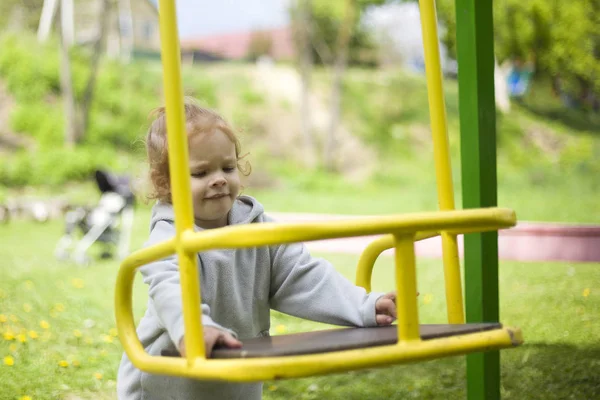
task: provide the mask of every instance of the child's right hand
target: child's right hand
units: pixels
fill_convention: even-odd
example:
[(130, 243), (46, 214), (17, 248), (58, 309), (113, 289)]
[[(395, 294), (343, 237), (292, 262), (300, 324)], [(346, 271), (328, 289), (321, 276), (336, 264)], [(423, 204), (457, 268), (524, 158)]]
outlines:
[[(210, 357), (213, 348), (217, 345), (222, 345), (231, 348), (240, 348), (243, 344), (229, 333), (220, 329), (208, 326), (204, 326), (203, 328), (204, 334), (205, 350), (206, 358)], [(185, 341), (182, 337), (179, 348), (181, 356), (184, 357), (186, 356)]]

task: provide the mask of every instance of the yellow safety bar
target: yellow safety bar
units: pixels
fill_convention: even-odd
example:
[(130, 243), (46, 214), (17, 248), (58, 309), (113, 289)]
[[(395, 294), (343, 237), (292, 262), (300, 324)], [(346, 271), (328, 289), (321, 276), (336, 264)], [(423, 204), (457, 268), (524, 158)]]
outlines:
[[(369, 292), (371, 291), (371, 287), (372, 271), (375, 263), (380, 254), (384, 251), (393, 248), (395, 245), (395, 236), (391, 234), (379, 238), (370, 243), (363, 251), (358, 262), (356, 274), (356, 284), (364, 288)], [(420, 232), (415, 235), (414, 242), (440, 235), (438, 232)]]
[(170, 177), (176, 229), (175, 247), (178, 257), (181, 277), (180, 281), (183, 299), (190, 299), (183, 302), (184, 321), (186, 332), (184, 339), (186, 350), (189, 355), (188, 360), (204, 356), (204, 344), (195, 338), (203, 338), (203, 330), (199, 323), (201, 316), (199, 305), (201, 301), (201, 296), (196, 255), (183, 249), (181, 245), (181, 240), (183, 233), (193, 229), (194, 223), (189, 168), (187, 134), (185, 128), (185, 119), (181, 78), (180, 54), (176, 14), (174, 0), (160, 0), (159, 5), (159, 18), (161, 42), (161, 55), (163, 66), (163, 83), (165, 94)]
[[(456, 243), (456, 234), (488, 231), (513, 227), (517, 221), (513, 211), (501, 208), (453, 210), (454, 206), (441, 82), (437, 41), (433, 0), (421, 0), (421, 12), (424, 27), (427, 69), (435, 146), (436, 171), (439, 184), (440, 211), (320, 222), (283, 224), (271, 223), (231, 226), (194, 233), (182, 88), (180, 72), (180, 53), (174, 0), (159, 0), (159, 13), (168, 138), (169, 164), (176, 229), (175, 237), (156, 245), (134, 252), (122, 262), (117, 278), (115, 296), (115, 311), (118, 331), (125, 351), (136, 367), (147, 372), (212, 380), (251, 381), (299, 377), (424, 360), (515, 346), (523, 342), (519, 328), (506, 328), (424, 341), (420, 339), (416, 289), (414, 241), (441, 234), (444, 244), (448, 317), (451, 323), (464, 322), (462, 294)], [(213, 249), (243, 248), (297, 242), (379, 234), (388, 234), (369, 246), (359, 263), (357, 282), (369, 291), (372, 266), (380, 252), (387, 248), (395, 247), (395, 276), (397, 293), (398, 341), (393, 345), (309, 355), (238, 359), (209, 359), (205, 357), (200, 309), (201, 297), (196, 253)], [(136, 333), (132, 307), (132, 291), (136, 269), (148, 263), (176, 253), (179, 261), (185, 332), (186, 358), (162, 357), (151, 356), (145, 352)]]
[[(419, 0), (425, 59), (431, 127), (433, 138), (434, 159), (439, 205), (440, 210), (451, 210), (455, 209), (452, 175), (447, 128), (446, 109), (444, 99), (437, 27), (435, 0)], [(454, 324), (460, 324), (465, 322), (457, 239), (456, 235), (441, 232), (442, 243), (448, 322)]]
[[(197, 232), (186, 230), (179, 237), (133, 253), (122, 262), (116, 285), (116, 305), (117, 325), (124, 348), (134, 365), (148, 372), (194, 377), (202, 379), (224, 379), (234, 381), (248, 381), (305, 376), (327, 372), (340, 371), (394, 363), (407, 362), (518, 345), (522, 341), (519, 329), (506, 329), (463, 335), (450, 338), (420, 341), (418, 329), (419, 325), (416, 298), (416, 270), (414, 252), (414, 239), (432, 234), (423, 232), (447, 232), (454, 234), (502, 229), (515, 226), (516, 220), (513, 210), (498, 208), (444, 211), (350, 219), (334, 221), (280, 224), (270, 223), (241, 225)], [(310, 355), (248, 359), (210, 360), (201, 355), (187, 355), (187, 360), (165, 357), (150, 357), (144, 350), (136, 334), (132, 310), (132, 290), (135, 271), (141, 266), (179, 251), (192, 254), (213, 249), (253, 247), (296, 242), (391, 233), (395, 240), (398, 325), (398, 344), (393, 346)], [(199, 306), (193, 293), (183, 292), (184, 310)], [(185, 331), (203, 331), (199, 318), (193, 321), (185, 320)], [(201, 335), (191, 338), (203, 347)]]

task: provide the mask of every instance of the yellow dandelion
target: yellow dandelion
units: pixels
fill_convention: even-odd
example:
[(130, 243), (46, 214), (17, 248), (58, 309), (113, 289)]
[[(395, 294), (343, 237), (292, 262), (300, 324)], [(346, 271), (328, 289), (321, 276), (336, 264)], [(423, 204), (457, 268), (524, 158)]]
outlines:
[(32, 310), (32, 306), (30, 304), (26, 303), (24, 305), (23, 303), (23, 308), (24, 312), (28, 313)]
[(8, 319), (6, 315), (2, 314), (0, 314), (0, 323), (4, 323), (7, 322)]
[(47, 321), (43, 320), (41, 321), (40, 322), (40, 326), (42, 329), (46, 329), (46, 330), (50, 328), (50, 324)]
[(588, 297), (590, 294), (590, 290), (589, 288), (585, 288), (583, 291), (582, 295), (584, 296), (582, 297)]
[(423, 298), (423, 303), (426, 304), (430, 304), (433, 300), (433, 295), (431, 294), (425, 294), (425, 296)]
[(80, 366), (80, 362), (77, 360), (73, 360), (71, 364), (76, 367), (79, 367)]
[(13, 366), (14, 364), (14, 358), (11, 356), (5, 356), (3, 360), (5, 365), (9, 366)]
[(79, 330), (77, 329), (73, 331), (73, 335), (78, 338), (80, 338), (82, 336), (82, 332)]
[(63, 312), (65, 310), (65, 306), (61, 303), (58, 303), (54, 305), (54, 310), (58, 312)]
[(26, 395), (27, 396), (22, 396), (18, 399), (21, 400), (32, 400), (32, 398), (31, 397)]
[(31, 329), (28, 333), (29, 337), (32, 339), (37, 339), (39, 337), (37, 332), (32, 330)]
[(27, 340), (27, 338), (25, 334), (21, 334), (17, 335), (16, 339), (21, 343), (25, 343)]
[(13, 322), (17, 322), (19, 321), (18, 317), (14, 315), (10, 315), (9, 319)]
[(82, 279), (78, 278), (73, 278), (71, 281), (72, 286), (79, 289), (84, 287), (85, 286), (85, 282)]
[(271, 391), (273, 391), (277, 390), (277, 386), (273, 385), (271, 385), (267, 388)]
[(109, 335), (103, 335), (103, 341), (107, 343), (113, 343), (113, 337)]
[(24, 283), (24, 285), (26, 290), (29, 290), (33, 289), (34, 285), (32, 281), (30, 280), (26, 280)]
[(17, 345), (13, 343), (9, 347), (9, 351), (12, 353), (16, 352), (18, 347), (17, 346)]
[(279, 324), (281, 325), (277, 325), (275, 329), (276, 333), (281, 334), (286, 332), (287, 330), (286, 326)]
[(58, 365), (61, 367), (65, 368), (69, 366), (69, 362), (65, 360), (60, 360), (62, 361), (59, 361)]
[(4, 340), (8, 341), (16, 339), (15, 338), (15, 336), (13, 332), (9, 330), (10, 331), (4, 332), (3, 336)]
[(98, 380), (101, 380), (103, 377), (102, 373), (98, 372), (94, 373), (94, 378)]
[(111, 328), (109, 331), (109, 333), (111, 336), (116, 337), (118, 336), (118, 332), (116, 328)]

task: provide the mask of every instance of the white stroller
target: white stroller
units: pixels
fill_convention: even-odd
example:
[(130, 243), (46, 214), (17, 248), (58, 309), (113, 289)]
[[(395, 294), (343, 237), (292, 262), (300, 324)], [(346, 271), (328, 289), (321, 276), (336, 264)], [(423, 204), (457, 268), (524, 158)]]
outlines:
[[(129, 253), (131, 230), (133, 223), (135, 198), (129, 186), (129, 178), (111, 174), (105, 171), (97, 170), (95, 175), (96, 182), (102, 194), (98, 204), (95, 208), (77, 207), (65, 213), (65, 233), (58, 242), (55, 251), (56, 258), (60, 260), (66, 260), (70, 259), (81, 265), (88, 265), (92, 262), (87, 252), (95, 242), (103, 244), (104, 248), (101, 254), (101, 258), (112, 258), (114, 253), (113, 248), (117, 246), (117, 254), (120, 260)], [(78, 231), (84, 236), (76, 243)]]

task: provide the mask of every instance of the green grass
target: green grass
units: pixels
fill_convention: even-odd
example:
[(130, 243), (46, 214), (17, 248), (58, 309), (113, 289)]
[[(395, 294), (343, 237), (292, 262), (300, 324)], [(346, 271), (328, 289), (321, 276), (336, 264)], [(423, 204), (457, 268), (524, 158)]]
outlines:
[[(399, 213), (434, 210), (438, 208), (436, 187), (433, 181), (433, 166), (424, 162), (420, 162), (408, 166), (401, 175), (363, 184), (347, 182), (339, 178), (322, 176), (313, 173), (313, 178), (296, 177), (284, 178), (280, 186), (272, 189), (264, 189), (249, 187), (245, 192), (258, 198), (268, 211), (307, 212), (366, 215)], [(498, 181), (498, 206), (514, 209), (520, 221), (548, 221), (570, 223), (600, 223), (600, 204), (597, 200), (598, 189), (596, 179), (587, 174), (578, 175), (562, 171), (541, 172), (543, 181), (532, 184), (524, 174), (501, 171)], [(461, 184), (459, 172), (454, 172), (456, 208), (462, 208)]]
[[(100, 262), (87, 268), (56, 262), (51, 253), (63, 228), (57, 221), (42, 225), (29, 222), (21, 222), (0, 226), (0, 276), (0, 314), (7, 320), (0, 323), (0, 358), (11, 356), (15, 365), (0, 364), (0, 399), (15, 399), (28, 394), (34, 399), (72, 399), (78, 397), (89, 399), (114, 399), (116, 373), (122, 349), (114, 334), (113, 287), (118, 266), (117, 262)], [(598, 264), (538, 263), (502, 262), (500, 267), (501, 313), (503, 323), (523, 328), (526, 345), (502, 352), (502, 392), (505, 399), (591, 399), (600, 396), (600, 274)], [(462, 399), (465, 394), (464, 357), (455, 357), (423, 363), (285, 381), (265, 382), (265, 399), (353, 399), (376, 398), (405, 399)], [(439, 260), (419, 260), (419, 279), (421, 321), (425, 323), (443, 322), (445, 309), (441, 266)], [(272, 330), (276, 333), (318, 329), (320, 325), (274, 312)], [(392, 289), (389, 277), (392, 269), (392, 258), (382, 257), (375, 266), (374, 289), (384, 291)], [(352, 279), (357, 256), (325, 254), (344, 275)], [(138, 213), (134, 234), (134, 247), (140, 246), (146, 236), (147, 208)], [(140, 317), (145, 307), (145, 287), (138, 280), (135, 287), (135, 316)], [(25, 343), (18, 342), (18, 334), (24, 334)], [(41, 321), (49, 322), (47, 330), (40, 326)], [(38, 338), (31, 338), (29, 331), (36, 331)], [(61, 368), (60, 361), (67, 361), (68, 365)]]

